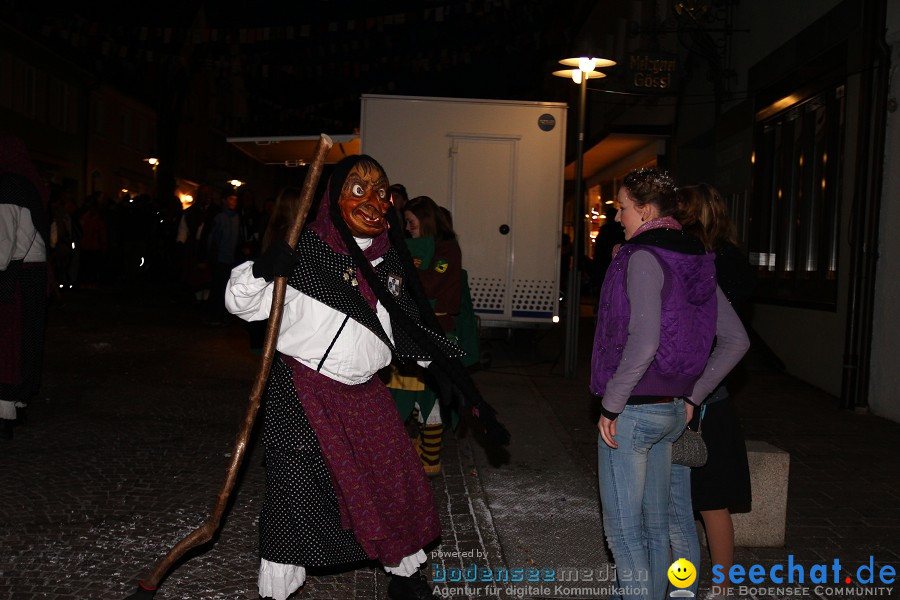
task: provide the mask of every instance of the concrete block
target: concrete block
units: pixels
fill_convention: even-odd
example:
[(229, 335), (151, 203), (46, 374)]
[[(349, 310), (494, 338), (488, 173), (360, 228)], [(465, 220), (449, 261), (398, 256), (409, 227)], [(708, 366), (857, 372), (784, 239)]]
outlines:
[(760, 441), (747, 440), (746, 444), (748, 453), (752, 490), (752, 508), (750, 512), (732, 514), (735, 533), (735, 545), (747, 547), (783, 547), (785, 542), (785, 534), (790, 456), (787, 452), (768, 443)]

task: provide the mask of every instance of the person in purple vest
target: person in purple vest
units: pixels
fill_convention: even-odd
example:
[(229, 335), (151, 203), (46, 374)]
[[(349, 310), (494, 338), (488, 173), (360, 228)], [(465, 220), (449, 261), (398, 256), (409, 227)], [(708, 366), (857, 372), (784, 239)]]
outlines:
[(623, 598), (661, 600), (667, 588), (667, 571), (673, 561), (670, 555), (668, 517), (671, 477), (671, 447), (693, 414), (694, 405), (701, 403), (747, 351), (750, 342), (739, 319), (717, 285), (714, 258), (697, 239), (683, 232), (673, 214), (677, 211), (676, 184), (666, 172), (655, 169), (639, 169), (627, 174), (617, 196), (619, 207), (615, 220), (624, 227), (625, 240), (610, 264), (601, 289), (593, 347), (590, 391), (602, 398), (598, 445), (598, 474), (605, 535), (617, 567), (618, 588), (625, 592)]
[[(694, 468), (673, 464), (670, 510), (670, 534), (673, 553), (688, 558), (693, 555), (700, 562), (700, 549), (695, 522), (695, 510), (702, 517), (712, 566), (721, 565), (726, 573), (732, 567), (734, 554), (734, 530), (730, 509), (747, 510), (752, 504), (751, 483), (747, 452), (738, 412), (726, 386), (726, 379), (703, 401), (703, 410), (698, 412), (690, 426), (696, 430), (702, 418), (702, 436), (708, 450), (708, 461), (701, 467)], [(701, 183), (696, 185), (680, 186), (678, 192), (679, 213), (677, 217), (687, 232), (698, 238), (715, 258), (717, 282), (739, 317), (743, 317), (743, 307), (749, 300), (756, 286), (757, 271), (737, 245), (737, 229), (718, 190), (709, 184)], [(728, 579), (716, 588), (708, 598), (720, 598), (728, 595)]]

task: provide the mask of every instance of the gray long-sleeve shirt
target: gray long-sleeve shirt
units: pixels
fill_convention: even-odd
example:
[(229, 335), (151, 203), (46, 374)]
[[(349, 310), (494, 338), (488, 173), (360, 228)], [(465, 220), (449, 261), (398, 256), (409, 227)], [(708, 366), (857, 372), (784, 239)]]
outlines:
[[(658, 261), (650, 252), (638, 250), (629, 258), (626, 284), (630, 307), (628, 336), (618, 368), (607, 384), (602, 404), (607, 411), (618, 414), (623, 410), (633, 390), (654, 359), (659, 345), (662, 301), (661, 294), (664, 282), (664, 274)], [(749, 348), (749, 339), (741, 322), (722, 291), (717, 287), (717, 314), (715, 347), (700, 378), (696, 383), (689, 399), (693, 404), (700, 404), (738, 362)]]

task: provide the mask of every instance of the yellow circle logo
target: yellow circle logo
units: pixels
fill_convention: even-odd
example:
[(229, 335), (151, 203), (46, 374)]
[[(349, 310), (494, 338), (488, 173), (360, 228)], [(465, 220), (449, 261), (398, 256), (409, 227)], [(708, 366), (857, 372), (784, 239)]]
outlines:
[(679, 588), (686, 588), (693, 584), (697, 575), (696, 569), (691, 562), (683, 558), (680, 558), (672, 564), (668, 570), (668, 579), (673, 586)]

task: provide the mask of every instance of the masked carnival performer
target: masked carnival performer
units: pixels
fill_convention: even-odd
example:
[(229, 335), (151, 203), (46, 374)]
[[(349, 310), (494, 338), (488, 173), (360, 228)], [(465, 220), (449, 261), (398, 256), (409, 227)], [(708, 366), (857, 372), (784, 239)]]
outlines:
[(41, 381), (48, 284), (47, 264), (46, 260), (50, 226), (47, 210), (48, 190), (41, 180), (24, 144), (18, 138), (0, 135), (0, 437), (11, 440), (15, 424), (22, 424), (28, 402), (39, 390)]
[[(260, 519), (260, 596), (283, 600), (304, 584), (307, 567), (332, 567), (377, 559), (391, 575), (387, 596), (394, 600), (432, 598), (432, 590), (418, 568), (426, 559), (423, 548), (440, 537), (440, 525), (431, 490), (388, 390), (375, 374), (396, 358), (426, 365), (451, 362), (462, 354), (437, 327), (422, 325), (430, 321), (410, 294), (411, 261), (388, 239), (387, 213), (391, 211), (389, 183), (382, 167), (369, 156), (349, 156), (336, 165), (314, 221), (302, 232), (296, 250), (283, 242), (274, 244), (257, 260), (234, 268), (225, 298), (229, 311), (248, 321), (263, 319), (269, 316), (274, 276), (288, 276), (283, 318), (266, 398), (264, 428), (266, 471), (266, 497)], [(482, 405), (481, 418), (492, 413), (489, 406)]]

